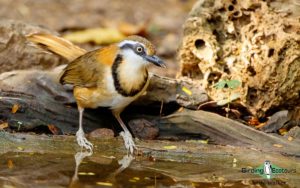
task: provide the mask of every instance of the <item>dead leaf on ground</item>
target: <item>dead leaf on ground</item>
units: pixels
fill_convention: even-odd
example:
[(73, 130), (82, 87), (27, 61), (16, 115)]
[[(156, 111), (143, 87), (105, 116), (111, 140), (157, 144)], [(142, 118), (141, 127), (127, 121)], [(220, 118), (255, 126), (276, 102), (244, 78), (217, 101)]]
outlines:
[(182, 87), (182, 91), (188, 95), (192, 95), (192, 91), (187, 88), (184, 86)]
[(11, 110), (11, 111), (14, 115), (18, 110), (20, 107), (20, 105), (16, 104), (14, 104)]
[(144, 23), (136, 25), (124, 22), (123, 22), (118, 25), (118, 27), (119, 31), (125, 35), (127, 36), (134, 35), (146, 36), (147, 34), (147, 25), (149, 24), (145, 23)]
[(58, 129), (55, 125), (50, 124), (49, 123), (48, 128), (51, 132), (52, 134), (57, 135), (60, 133), (59, 127)]
[(0, 126), (0, 130), (2, 130), (8, 127), (8, 122), (3, 122), (5, 123), (1, 123)]
[(84, 30), (78, 31), (77, 31), (64, 35), (63, 37), (68, 40), (75, 43), (87, 43), (92, 42), (99, 45), (102, 44), (109, 44), (121, 41), (122, 40), (126, 37), (122, 32), (115, 28), (92, 28)]
[(273, 144), (274, 147), (282, 148), (283, 146), (280, 144)]
[(10, 158), (7, 162), (7, 165), (9, 169), (12, 169), (14, 166), (13, 162)]
[(255, 126), (256, 129), (259, 129), (265, 126), (266, 124), (266, 122), (262, 123), (258, 124), (260, 125)]
[(164, 146), (163, 148), (168, 150), (172, 150), (177, 149), (177, 146), (173, 145), (167, 145), (169, 146)]
[(96, 182), (96, 184), (102, 186), (111, 187), (114, 185), (112, 183), (108, 182)]
[(257, 117), (252, 116), (248, 118), (250, 119), (247, 120), (248, 125), (253, 126), (259, 126), (260, 124), (260, 123)]
[(288, 133), (286, 132), (288, 132), (286, 128), (282, 128), (278, 130), (280, 134), (280, 135), (284, 135)]

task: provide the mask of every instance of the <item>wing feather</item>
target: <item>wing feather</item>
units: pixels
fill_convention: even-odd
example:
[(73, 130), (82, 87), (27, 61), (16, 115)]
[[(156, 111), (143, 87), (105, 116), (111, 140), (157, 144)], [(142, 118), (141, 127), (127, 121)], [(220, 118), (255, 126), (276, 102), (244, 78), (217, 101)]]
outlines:
[(110, 46), (104, 48), (89, 52), (81, 56), (68, 64), (63, 73), (59, 81), (63, 84), (70, 84), (75, 86), (88, 87), (93, 87), (100, 86), (103, 81), (103, 77), (107, 75), (105, 75), (105, 71), (112, 66), (117, 52), (117, 48), (114, 44)]

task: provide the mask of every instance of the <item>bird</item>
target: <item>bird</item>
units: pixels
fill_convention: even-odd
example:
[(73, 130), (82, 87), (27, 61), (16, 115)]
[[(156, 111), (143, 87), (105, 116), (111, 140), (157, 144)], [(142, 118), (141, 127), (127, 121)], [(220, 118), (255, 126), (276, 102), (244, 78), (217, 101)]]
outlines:
[(165, 64), (156, 54), (155, 46), (148, 39), (138, 36), (130, 36), (119, 42), (94, 50), (88, 52), (65, 39), (51, 34), (41, 33), (34, 33), (27, 36), (27, 39), (33, 43), (61, 56), (70, 61), (60, 75), (59, 82), (64, 85), (67, 84), (73, 86), (73, 94), (76, 101), (79, 113), (79, 128), (76, 134), (77, 143), (83, 148), (93, 152), (93, 145), (85, 136), (83, 128), (83, 117), (84, 109), (89, 108), (107, 107), (111, 109), (112, 113), (119, 123), (123, 130), (120, 134), (123, 138), (125, 147), (131, 154), (137, 149), (132, 136), (130, 132), (123, 121), (120, 116), (121, 112), (132, 102), (137, 99), (140, 95), (144, 93), (149, 83), (150, 78), (148, 70), (150, 63), (163, 68), (167, 68)]

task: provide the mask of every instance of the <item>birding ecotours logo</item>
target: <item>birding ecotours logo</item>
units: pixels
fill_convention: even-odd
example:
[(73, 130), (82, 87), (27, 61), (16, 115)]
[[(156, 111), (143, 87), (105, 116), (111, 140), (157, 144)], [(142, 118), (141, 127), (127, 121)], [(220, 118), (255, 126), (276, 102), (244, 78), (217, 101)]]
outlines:
[(264, 162), (264, 175), (266, 175), (267, 179), (270, 179), (272, 174), (272, 169), (271, 162), (267, 160)]
[(260, 175), (262, 177), (266, 179), (270, 179), (279, 174), (294, 173), (296, 173), (296, 169), (292, 169), (282, 168), (278, 166), (271, 163), (271, 161), (267, 160), (263, 163), (263, 164), (256, 168), (242, 168), (241, 171), (243, 173), (248, 173)]

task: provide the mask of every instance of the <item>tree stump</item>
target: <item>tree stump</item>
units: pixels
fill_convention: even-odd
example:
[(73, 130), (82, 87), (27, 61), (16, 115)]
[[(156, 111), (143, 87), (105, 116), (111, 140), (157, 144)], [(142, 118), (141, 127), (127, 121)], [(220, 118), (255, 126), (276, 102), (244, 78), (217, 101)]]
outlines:
[(295, 1), (247, 1), (225, 0), (201, 0), (195, 4), (186, 21), (184, 27), (184, 35), (182, 45), (180, 49), (181, 76), (189, 77), (195, 79), (204, 81), (209, 96), (216, 101), (223, 97), (225, 91), (221, 92), (212, 86), (220, 80), (230, 79), (238, 80), (243, 83), (240, 90), (240, 94), (241, 103), (253, 114), (259, 117), (264, 116), (265, 113), (273, 109), (284, 108), (292, 109), (299, 104), (300, 78), (300, 24), (299, 19), (300, 13), (300, 5)]

